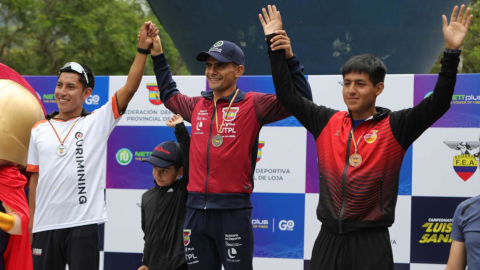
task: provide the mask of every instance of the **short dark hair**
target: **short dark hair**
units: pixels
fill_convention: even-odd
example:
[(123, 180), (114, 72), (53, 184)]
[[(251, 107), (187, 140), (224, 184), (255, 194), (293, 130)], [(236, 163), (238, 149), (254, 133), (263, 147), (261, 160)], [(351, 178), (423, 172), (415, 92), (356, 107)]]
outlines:
[(353, 72), (356, 73), (365, 73), (369, 75), (369, 79), (375, 87), (379, 82), (384, 82), (385, 77), (387, 69), (384, 63), (378, 58), (371, 54), (365, 54), (363, 55), (359, 55), (351, 58), (343, 65), (342, 70), (342, 76), (345, 77), (345, 75)]
[(182, 167), (183, 169), (183, 164), (178, 163), (174, 163), (173, 165), (176, 170), (177, 171), (179, 171)]
[(88, 66), (81, 63), (79, 63), (83, 68), (85, 71), (86, 72), (89, 83), (88, 84), (84, 76), (72, 70), (61, 70), (58, 77), (59, 77), (62, 72), (68, 72), (72, 73), (79, 74), (79, 80), (83, 87), (83, 91), (84, 90), (90, 87), (93, 91), (93, 89), (95, 85), (95, 75), (91, 69)]

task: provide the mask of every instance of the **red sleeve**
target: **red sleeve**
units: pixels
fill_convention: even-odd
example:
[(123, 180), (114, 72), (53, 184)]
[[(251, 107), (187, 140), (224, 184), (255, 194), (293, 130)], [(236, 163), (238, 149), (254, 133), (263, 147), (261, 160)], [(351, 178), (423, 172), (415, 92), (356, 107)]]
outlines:
[(197, 103), (200, 102), (203, 97), (199, 96), (195, 97), (191, 97), (178, 93), (171, 97), (165, 104), (165, 106), (175, 114), (179, 114), (187, 121), (191, 123), (191, 119), (192, 113)]

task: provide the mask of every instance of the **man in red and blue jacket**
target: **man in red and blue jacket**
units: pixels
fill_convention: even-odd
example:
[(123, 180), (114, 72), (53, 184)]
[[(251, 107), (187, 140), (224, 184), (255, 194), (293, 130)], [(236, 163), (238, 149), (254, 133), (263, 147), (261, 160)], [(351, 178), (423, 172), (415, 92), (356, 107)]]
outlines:
[(315, 270), (393, 269), (393, 258), (388, 229), (393, 224), (398, 191), (400, 169), (405, 153), (411, 144), (449, 109), (455, 85), (460, 52), (459, 48), (463, 42), (472, 18), (462, 5), (457, 19), (458, 6), (454, 8), (450, 24), (443, 17), (443, 31), (446, 43), (444, 56), (441, 61), (442, 67), (433, 94), (412, 108), (393, 112), (387, 109), (375, 106), (376, 99), (383, 91), (386, 68), (382, 61), (372, 55), (362, 55), (351, 58), (342, 68), (343, 82), (343, 97), (349, 111), (339, 111), (318, 105), (298, 94), (281, 46), (291, 41), (282, 34), (280, 13), (274, 8), (269, 7), (269, 15), (264, 11), (265, 19), (260, 19), (264, 28), (269, 48), (269, 54), (273, 79), (278, 100), (312, 133), (316, 141), (320, 179), (320, 194), (316, 217), (322, 222), (322, 227), (313, 247), (310, 269)]
[[(154, 68), (162, 102), (175, 114), (180, 114), (184, 119), (192, 124), (192, 130), (190, 154), (190, 179), (188, 187), (187, 211), (184, 224), (184, 240), (187, 262), (190, 269), (213, 270), (221, 269), (222, 264), (226, 270), (240, 269), (245, 270), (252, 269), (253, 245), (253, 231), (251, 221), (252, 205), (250, 198), (254, 185), (253, 178), (256, 162), (259, 132), (263, 125), (283, 119), (292, 115), (278, 102), (275, 95), (253, 92), (244, 92), (235, 85), (244, 72), (245, 57), (242, 50), (236, 44), (226, 41), (218, 41), (206, 52), (202, 52), (197, 55), (197, 61), (206, 62), (205, 74), (211, 91), (202, 92), (201, 96), (191, 97), (181, 94), (174, 81), (162, 49), (160, 39), (157, 38), (151, 50)], [(304, 76), (299, 61), (289, 49), (287, 53), (288, 70), (292, 73), (292, 78), (300, 94), (311, 101), (312, 97), (309, 85)]]

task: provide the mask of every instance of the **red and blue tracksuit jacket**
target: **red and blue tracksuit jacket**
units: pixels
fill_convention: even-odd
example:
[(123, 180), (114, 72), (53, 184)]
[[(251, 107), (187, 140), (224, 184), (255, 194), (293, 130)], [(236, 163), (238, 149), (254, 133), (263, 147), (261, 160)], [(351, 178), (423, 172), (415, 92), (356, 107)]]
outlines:
[[(227, 108), (234, 94), (219, 99), (215, 105), (212, 91), (203, 91), (200, 96), (192, 97), (181, 94), (178, 89), (170, 71), (165, 56), (161, 55), (152, 57), (161, 100), (169, 110), (176, 114), (180, 114), (184, 119), (192, 124), (190, 155), (190, 162), (187, 207), (198, 209), (237, 209), (252, 208), (250, 197), (254, 187), (253, 177), (255, 169), (259, 133), (262, 126), (285, 118), (291, 115), (278, 101), (275, 95), (255, 92), (246, 93), (240, 90), (231, 107), (230, 113), (226, 115)], [(296, 57), (288, 59), (287, 70), (301, 95), (311, 100), (312, 96), (310, 87), (303, 74), (301, 65)], [(216, 123), (217, 116), (219, 129), (225, 116), (225, 123), (220, 133), (224, 138), (223, 145), (214, 148), (211, 142), (213, 137), (217, 134)]]
[(354, 131), (354, 137), (360, 140), (358, 151), (364, 162), (356, 168), (349, 165), (349, 156), (355, 152), (350, 131), (352, 127), (352, 119), (347, 111), (339, 111), (318, 105), (296, 93), (296, 86), (290, 76), (283, 52), (269, 51), (272, 74), (278, 100), (291, 112), (306, 129), (312, 133), (316, 141), (320, 182), (320, 195), (317, 211), (317, 218), (333, 232), (346, 233), (366, 228), (387, 227), (393, 224), (398, 191), (400, 170), (404, 155), (408, 148), (422, 133), (439, 119), (449, 109), (455, 85), (459, 55), (445, 53), (441, 62), (442, 66), (433, 94), (412, 108), (393, 112), (384, 108), (376, 107), (377, 114), (370, 119), (360, 124)]

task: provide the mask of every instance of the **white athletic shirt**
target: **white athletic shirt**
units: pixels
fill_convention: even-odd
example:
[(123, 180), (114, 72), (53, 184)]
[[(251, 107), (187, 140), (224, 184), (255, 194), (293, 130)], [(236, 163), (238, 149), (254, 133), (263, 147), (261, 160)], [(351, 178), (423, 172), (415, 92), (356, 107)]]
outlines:
[(103, 223), (107, 221), (104, 192), (106, 180), (106, 151), (108, 138), (111, 132), (120, 120), (120, 115), (117, 107), (116, 94), (105, 105), (86, 116), (74, 118), (67, 121), (51, 119), (51, 122), (59, 134), (60, 138), (64, 139), (72, 125), (77, 122), (63, 144), (68, 148), (64, 157), (56, 155), (57, 147), (61, 144), (48, 120), (43, 120), (37, 123), (32, 129), (29, 149), (27, 171), (40, 173), (36, 193), (36, 206), (35, 210), (33, 232), (37, 232), (81, 226), (91, 224)]

